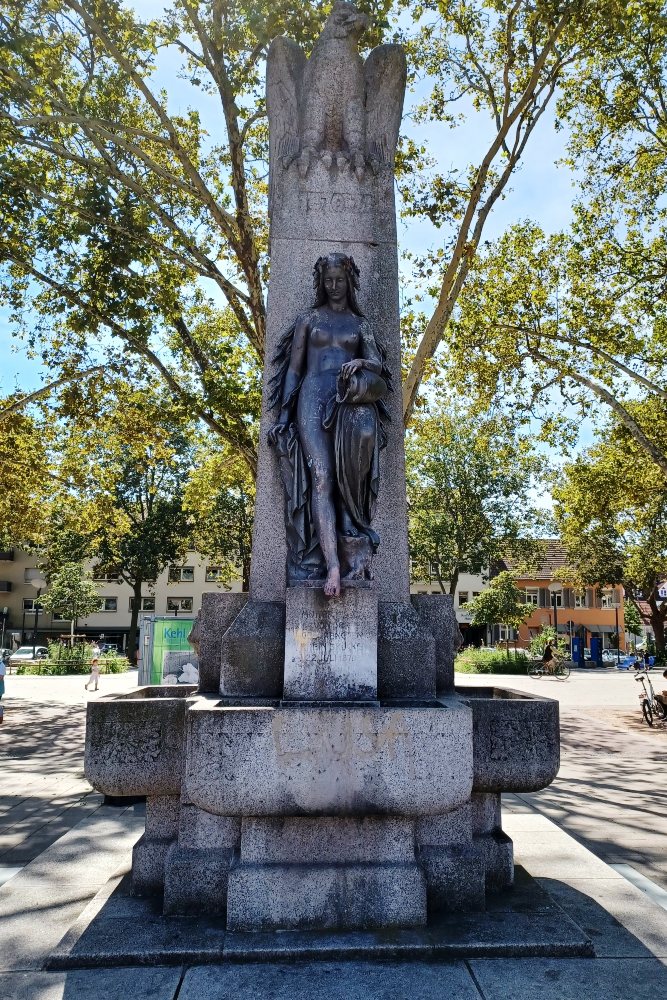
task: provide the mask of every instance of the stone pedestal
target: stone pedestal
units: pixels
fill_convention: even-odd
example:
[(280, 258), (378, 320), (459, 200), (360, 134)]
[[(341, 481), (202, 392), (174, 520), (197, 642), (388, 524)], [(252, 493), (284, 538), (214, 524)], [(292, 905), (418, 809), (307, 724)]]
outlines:
[(230, 871), (227, 918), (229, 930), (323, 929), (342, 930), (422, 926), (427, 919), (425, 878), (415, 858), (413, 822), (400, 818), (370, 817), (362, 819), (325, 816), (317, 818), (243, 819), (239, 863)]
[(374, 700), (377, 696), (377, 656), (378, 606), (377, 595), (373, 590), (356, 587), (346, 587), (338, 600), (327, 600), (321, 588), (297, 587), (287, 589), (286, 604), (284, 695), (285, 700), (306, 701), (336, 700), (341, 701)]

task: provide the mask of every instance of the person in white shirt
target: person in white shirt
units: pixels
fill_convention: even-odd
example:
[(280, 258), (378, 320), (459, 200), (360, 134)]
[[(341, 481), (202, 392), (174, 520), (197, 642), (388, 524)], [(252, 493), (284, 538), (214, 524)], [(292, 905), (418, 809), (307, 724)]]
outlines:
[(92, 660), (91, 665), (91, 673), (88, 681), (85, 686), (86, 691), (94, 683), (94, 691), (98, 691), (100, 670), (100, 656), (101, 654), (100, 647), (95, 643), (92, 648), (91, 655)]
[(4, 657), (0, 655), (0, 723), (3, 723), (4, 709), (1, 703), (1, 700), (5, 692), (5, 685), (6, 663)]

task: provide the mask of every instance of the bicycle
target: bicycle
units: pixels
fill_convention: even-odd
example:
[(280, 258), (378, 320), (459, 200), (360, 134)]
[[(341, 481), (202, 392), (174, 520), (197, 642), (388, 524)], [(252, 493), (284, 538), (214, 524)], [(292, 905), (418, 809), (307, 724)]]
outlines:
[(540, 678), (543, 676), (553, 676), (560, 680), (564, 680), (568, 678), (570, 674), (570, 669), (568, 665), (562, 661), (558, 660), (549, 661), (553, 666), (547, 664), (540, 660), (538, 661), (532, 661), (529, 665), (527, 674), (533, 678)]
[(660, 721), (667, 719), (667, 707), (660, 701), (656, 697), (649, 675), (648, 668), (645, 668), (635, 676), (635, 681), (641, 681), (643, 690), (638, 696), (641, 702), (643, 717), (648, 726), (652, 727), (654, 715)]

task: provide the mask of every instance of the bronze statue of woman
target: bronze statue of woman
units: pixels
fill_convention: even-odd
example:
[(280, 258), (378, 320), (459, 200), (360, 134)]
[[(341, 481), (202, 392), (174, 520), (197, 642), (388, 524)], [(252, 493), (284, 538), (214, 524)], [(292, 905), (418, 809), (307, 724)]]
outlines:
[(331, 598), (341, 594), (341, 568), (344, 580), (370, 579), (370, 560), (380, 541), (371, 526), (379, 482), (379, 449), (386, 443), (385, 426), (387, 412), (382, 400), (392, 386), (383, 351), (358, 305), (359, 271), (351, 257), (337, 253), (318, 258), (314, 270), (315, 303), (281, 339), (274, 361), (279, 368), (270, 382), (270, 407), (281, 403), (280, 417), (269, 433), (269, 440), (278, 450), (287, 498), (288, 575), (290, 584), (324, 579), (324, 594)]

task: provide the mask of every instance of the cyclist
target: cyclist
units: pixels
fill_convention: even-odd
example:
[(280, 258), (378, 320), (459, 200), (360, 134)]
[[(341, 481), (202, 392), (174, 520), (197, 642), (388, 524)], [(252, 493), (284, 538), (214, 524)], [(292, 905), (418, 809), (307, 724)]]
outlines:
[(552, 671), (555, 665), (555, 659), (551, 640), (549, 640), (546, 645), (542, 657), (542, 663), (545, 670)]

